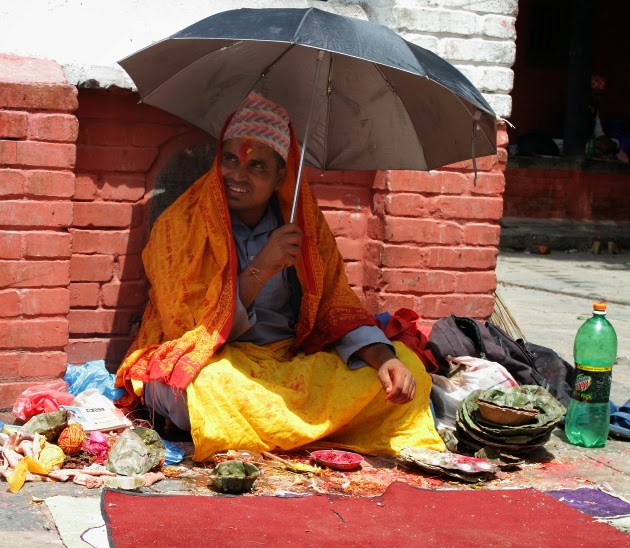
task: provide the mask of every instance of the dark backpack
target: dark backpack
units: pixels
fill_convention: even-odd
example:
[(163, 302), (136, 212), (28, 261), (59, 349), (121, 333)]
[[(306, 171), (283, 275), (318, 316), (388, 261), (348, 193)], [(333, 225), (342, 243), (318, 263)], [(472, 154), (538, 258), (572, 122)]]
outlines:
[(427, 346), (432, 352), (438, 362), (441, 374), (447, 374), (449, 369), (447, 357), (471, 356), (485, 359), (502, 364), (520, 385), (538, 385), (547, 387), (547, 380), (534, 369), (534, 357), (521, 345), (508, 336), (502, 329), (488, 322), (484, 323), (471, 318), (452, 316), (440, 320), (433, 325)]
[(533, 356), (535, 369), (541, 376), (545, 378), (548, 384), (545, 388), (558, 400), (567, 407), (571, 396), (571, 389), (575, 376), (575, 370), (574, 366), (564, 360), (553, 350), (533, 343), (527, 342), (525, 345), (526, 350)]

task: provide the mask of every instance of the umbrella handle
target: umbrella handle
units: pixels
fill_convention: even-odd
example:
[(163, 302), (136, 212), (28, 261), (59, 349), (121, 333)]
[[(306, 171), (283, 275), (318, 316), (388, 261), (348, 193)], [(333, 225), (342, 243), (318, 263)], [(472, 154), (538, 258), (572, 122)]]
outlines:
[(291, 213), (289, 223), (294, 223), (295, 218), (300, 187), (301, 185), (301, 177), (304, 161), (310, 127), (312, 112), (314, 104), (315, 93), (322, 61), (324, 54), (324, 50), (319, 50), (318, 55), (315, 76), (312, 91), (307, 120), (300, 158), (294, 195)]

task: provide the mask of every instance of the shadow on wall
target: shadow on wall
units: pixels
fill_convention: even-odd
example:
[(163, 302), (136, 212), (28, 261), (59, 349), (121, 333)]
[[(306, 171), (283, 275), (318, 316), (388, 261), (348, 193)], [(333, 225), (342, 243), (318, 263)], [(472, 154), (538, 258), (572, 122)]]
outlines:
[(209, 170), (216, 154), (216, 142), (212, 141), (198, 144), (181, 151), (167, 162), (157, 175), (151, 198), (146, 202), (149, 232), (155, 221), (164, 210), (168, 207), (200, 177)]
[[(214, 140), (190, 146), (178, 152), (168, 160), (155, 176), (152, 190), (142, 208), (134, 208), (131, 226), (142, 225), (144, 237), (141, 248), (145, 246), (152, 227), (159, 215), (181, 195), (200, 177), (209, 170), (216, 154), (216, 144)], [(114, 332), (121, 330), (127, 331), (127, 336), (120, 339), (112, 338), (107, 346), (105, 358), (108, 369), (113, 372), (118, 368), (139, 328), (148, 296), (148, 286), (141, 261), (141, 255), (137, 250), (130, 247), (127, 252), (125, 261), (119, 264), (120, 269), (118, 274), (121, 285), (114, 321)], [(132, 280), (138, 279), (138, 270), (142, 271), (140, 283)], [(147, 181), (147, 188), (151, 189), (151, 181)], [(132, 310), (128, 307), (132, 302), (134, 306)]]

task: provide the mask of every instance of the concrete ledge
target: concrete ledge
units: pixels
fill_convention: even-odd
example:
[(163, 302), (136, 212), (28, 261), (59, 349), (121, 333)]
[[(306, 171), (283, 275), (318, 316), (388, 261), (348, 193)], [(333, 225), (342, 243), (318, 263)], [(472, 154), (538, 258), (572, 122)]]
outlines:
[(607, 242), (614, 239), (622, 250), (630, 250), (630, 222), (621, 222), (605, 221), (597, 222), (551, 219), (504, 218), (500, 221), (501, 231), (499, 249), (531, 250), (539, 246), (546, 246), (551, 250), (570, 250), (587, 251), (591, 249), (593, 242), (597, 239), (601, 240), (601, 253), (607, 253)]

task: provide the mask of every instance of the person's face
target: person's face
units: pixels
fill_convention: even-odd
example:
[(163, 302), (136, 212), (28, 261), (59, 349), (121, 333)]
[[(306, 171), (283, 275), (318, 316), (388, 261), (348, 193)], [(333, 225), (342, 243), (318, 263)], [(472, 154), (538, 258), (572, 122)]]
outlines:
[(253, 140), (238, 138), (232, 138), (223, 142), (223, 150), (221, 160), (221, 170), (229, 209), (246, 225), (252, 227), (256, 225), (263, 216), (270, 198), (283, 182), (286, 174), (285, 168), (280, 168), (277, 156), (273, 149), (268, 146)]

